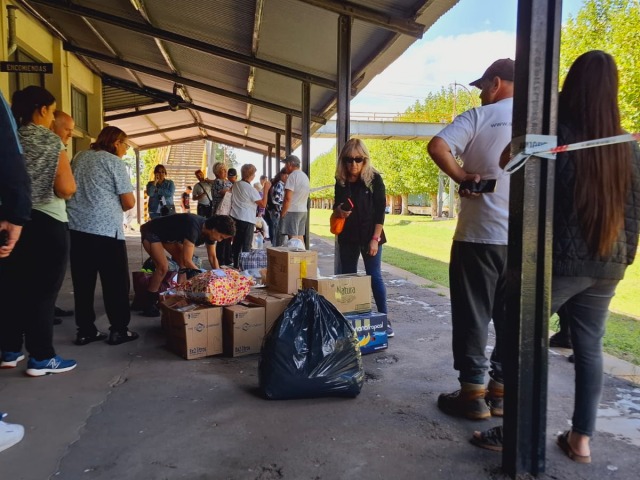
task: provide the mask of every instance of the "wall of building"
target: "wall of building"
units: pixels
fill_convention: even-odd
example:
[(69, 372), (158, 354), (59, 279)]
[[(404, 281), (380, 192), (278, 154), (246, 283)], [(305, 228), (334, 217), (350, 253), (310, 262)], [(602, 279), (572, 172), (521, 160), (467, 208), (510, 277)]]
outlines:
[[(53, 74), (44, 74), (44, 87), (56, 97), (57, 109), (72, 114), (71, 87), (87, 95), (87, 129), (75, 128), (74, 135), (74, 145), (76, 150), (86, 149), (103, 127), (102, 81), (74, 55), (64, 50), (62, 41), (56, 38), (38, 21), (22, 9), (16, 9), (16, 42), (19, 49), (33, 58), (38, 62), (53, 63)], [(5, 61), (9, 60), (8, 19), (7, 5), (16, 5), (8, 0), (0, 0), (0, 15), (2, 19), (0, 23), (0, 60)], [(7, 100), (11, 102), (10, 73), (0, 72), (0, 89)]]

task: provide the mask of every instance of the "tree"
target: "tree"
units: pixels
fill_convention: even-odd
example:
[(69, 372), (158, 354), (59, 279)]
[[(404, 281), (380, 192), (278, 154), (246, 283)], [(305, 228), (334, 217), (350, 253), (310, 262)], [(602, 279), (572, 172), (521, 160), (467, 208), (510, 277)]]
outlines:
[(640, 37), (640, 2), (636, 0), (586, 0), (575, 18), (569, 18), (561, 33), (560, 74), (561, 85), (573, 61), (581, 54), (594, 49), (604, 50), (613, 56), (619, 69), (619, 101), (623, 128), (632, 132), (640, 132), (640, 110), (637, 105), (640, 94)]
[(334, 192), (336, 164), (336, 147), (334, 146), (331, 150), (317, 157), (312, 162), (310, 166), (310, 185), (312, 189), (329, 185), (332, 187), (312, 192), (309, 197), (317, 204), (327, 205), (327, 200), (332, 200), (334, 196)]

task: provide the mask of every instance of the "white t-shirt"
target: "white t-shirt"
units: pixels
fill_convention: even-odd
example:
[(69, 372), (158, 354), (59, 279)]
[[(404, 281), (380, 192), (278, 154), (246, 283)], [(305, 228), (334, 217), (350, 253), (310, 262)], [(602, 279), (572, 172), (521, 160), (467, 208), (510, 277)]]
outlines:
[(261, 200), (261, 195), (250, 183), (241, 180), (233, 184), (232, 191), (230, 216), (235, 219), (255, 224), (256, 222), (256, 216), (257, 206), (255, 202)]
[(310, 184), (309, 179), (303, 171), (298, 169), (290, 173), (285, 186), (285, 190), (291, 190), (292, 194), (291, 201), (289, 205), (288, 212), (307, 212), (307, 202), (310, 192)]
[(204, 193), (204, 196), (198, 200), (198, 204), (208, 206), (210, 203), (210, 199), (212, 199), (212, 184), (207, 182), (202, 181), (195, 184), (193, 188), (192, 195), (196, 196), (200, 195)]
[(508, 98), (493, 104), (471, 109), (456, 117), (453, 123), (436, 135), (443, 139), (449, 146), (453, 155), (462, 157), (464, 170), (468, 173), (477, 173), (484, 179), (497, 179), (496, 192), (483, 194), (476, 198), (470, 197), (461, 198), (461, 207), (454, 240), (475, 243), (506, 245), (508, 241), (508, 225), (510, 177), (499, 166), (500, 154), (511, 141), (513, 98)]

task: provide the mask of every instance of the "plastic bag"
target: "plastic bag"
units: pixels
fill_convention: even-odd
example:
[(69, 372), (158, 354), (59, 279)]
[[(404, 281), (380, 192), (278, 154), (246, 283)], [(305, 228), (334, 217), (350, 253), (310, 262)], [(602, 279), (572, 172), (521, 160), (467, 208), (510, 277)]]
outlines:
[(185, 296), (189, 299), (197, 302), (220, 306), (227, 306), (234, 305), (243, 300), (248, 294), (250, 289), (253, 284), (253, 279), (245, 276), (232, 269), (221, 269), (215, 270), (207, 271), (196, 276), (187, 281), (184, 286)]
[(364, 380), (364, 371), (358, 341), (353, 327), (332, 304), (313, 289), (304, 289), (298, 293), (275, 323), (264, 339), (259, 362), (259, 382), (261, 392), (270, 399), (311, 398), (325, 396), (338, 396), (355, 397), (360, 393)]
[[(147, 287), (153, 273), (147, 270), (135, 271), (131, 272), (132, 276), (132, 281), (134, 292), (134, 298), (130, 307), (133, 310), (141, 310), (145, 308), (146, 303)], [(177, 272), (169, 270), (165, 276), (158, 290), (159, 294), (175, 287), (177, 278)]]

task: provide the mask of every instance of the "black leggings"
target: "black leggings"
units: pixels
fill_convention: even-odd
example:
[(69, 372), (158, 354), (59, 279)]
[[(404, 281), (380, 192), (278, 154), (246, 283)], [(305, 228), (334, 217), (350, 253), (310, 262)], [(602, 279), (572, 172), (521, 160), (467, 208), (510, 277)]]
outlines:
[(4, 352), (21, 352), (24, 335), (26, 349), (35, 360), (41, 361), (55, 356), (55, 350), (52, 344), (53, 336), (53, 323), (55, 303), (66, 272), (69, 242), (68, 224), (37, 210), (32, 210), (31, 221), (24, 226), (20, 239), (9, 257), (0, 261), (0, 302), (3, 306), (3, 311), (0, 317), (0, 349)]

